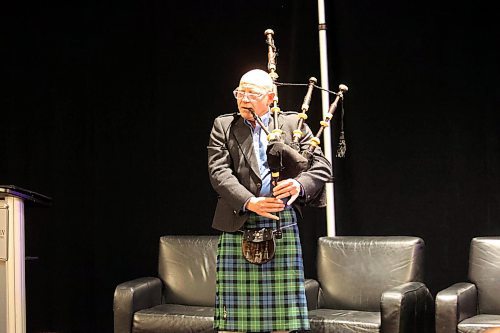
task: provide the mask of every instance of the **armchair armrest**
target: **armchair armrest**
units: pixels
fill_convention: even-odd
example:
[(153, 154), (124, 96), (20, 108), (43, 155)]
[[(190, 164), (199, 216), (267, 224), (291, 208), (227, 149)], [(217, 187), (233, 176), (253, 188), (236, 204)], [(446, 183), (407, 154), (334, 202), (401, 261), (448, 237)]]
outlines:
[(458, 323), (463, 320), (471, 317), (477, 314), (477, 303), (478, 299), (477, 292), (477, 287), (471, 283), (461, 282), (463, 283), (457, 283), (439, 292), (436, 296), (436, 333), (456, 333)]
[(318, 308), (319, 284), (319, 282), (313, 279), (306, 279), (305, 282), (305, 290), (307, 302), (307, 307), (309, 311), (314, 310)]
[(160, 304), (162, 295), (162, 283), (160, 279), (152, 277), (144, 277), (119, 284), (115, 289), (113, 306), (114, 316), (114, 333), (130, 333), (132, 330), (132, 326), (133, 316), (136, 311), (148, 308)]
[(382, 293), (381, 300), (381, 332), (386, 333), (413, 332), (431, 332), (433, 327), (434, 302), (431, 294), (425, 284), (421, 282), (408, 282), (390, 289)]

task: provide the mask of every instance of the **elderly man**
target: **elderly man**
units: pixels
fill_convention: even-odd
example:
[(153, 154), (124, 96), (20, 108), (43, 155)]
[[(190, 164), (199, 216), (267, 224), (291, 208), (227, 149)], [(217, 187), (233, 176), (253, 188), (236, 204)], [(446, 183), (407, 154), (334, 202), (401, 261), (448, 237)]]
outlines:
[[(300, 212), (300, 207), (310, 203), (322, 193), (325, 183), (331, 179), (332, 170), (331, 165), (319, 148), (314, 149), (311, 167), (292, 178), (280, 180), (277, 184), (272, 184), (270, 171), (266, 155), (267, 137), (254, 115), (259, 116), (263, 125), (269, 128), (275, 128), (269, 107), (274, 99), (273, 82), (268, 73), (258, 68), (244, 74), (234, 92), (239, 112), (220, 116), (215, 119), (208, 144), (208, 165), (210, 181), (219, 198), (211, 227), (221, 231), (217, 259), (217, 280), (214, 328), (220, 332), (281, 332), (309, 330), (304, 283), (302, 256), (296, 212)], [(275, 248), (270, 260), (260, 263), (250, 262), (242, 249), (242, 237), (246, 230), (271, 230), (275, 235), (278, 219), (282, 237), (274, 240)], [(296, 112), (279, 113), (278, 126), (283, 132), (282, 137), (286, 143), (290, 143), (299, 118)], [(308, 149), (312, 131), (305, 124), (305, 134), (300, 143), (300, 151)]]

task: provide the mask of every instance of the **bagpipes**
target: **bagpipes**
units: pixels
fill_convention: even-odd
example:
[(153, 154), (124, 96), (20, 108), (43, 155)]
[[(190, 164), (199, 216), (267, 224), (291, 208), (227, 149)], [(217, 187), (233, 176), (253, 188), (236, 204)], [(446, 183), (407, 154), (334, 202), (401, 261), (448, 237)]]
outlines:
[[(271, 183), (274, 187), (279, 180), (295, 177), (302, 172), (310, 168), (314, 160), (314, 151), (321, 143), (320, 137), (326, 127), (328, 127), (331, 120), (340, 103), (342, 106), (342, 119), (344, 114), (343, 105), (343, 99), (344, 93), (348, 91), (348, 87), (340, 83), (338, 92), (333, 92), (316, 85), (317, 79), (313, 77), (309, 78), (309, 83), (303, 84), (281, 83), (277, 81), (278, 75), (276, 71), (276, 65), (277, 51), (273, 40), (274, 31), (268, 28), (265, 33), (268, 50), (268, 72), (273, 81), (273, 91), (275, 96), (270, 110), (274, 120), (274, 128), (271, 132), (264, 125), (258, 116), (253, 112), (253, 116), (267, 135), (268, 143), (267, 152), (268, 164), (271, 171)], [(278, 98), (277, 85), (284, 86), (307, 86), (307, 91), (302, 104), (298, 122), (297, 129), (293, 131), (293, 136), (291, 144), (287, 144), (282, 136), (283, 132), (279, 128), (278, 115), (281, 111), (278, 105)], [(336, 95), (335, 100), (331, 104), (327, 113), (322, 121), (320, 121), (320, 127), (317, 133), (310, 140), (310, 144), (308, 149), (300, 153), (300, 141), (304, 134), (302, 131), (306, 120), (312, 94), (314, 88), (316, 88)], [(342, 120), (342, 126), (339, 141), (339, 146), (336, 157), (344, 157), (346, 150)]]
[[(311, 77), (308, 84), (301, 84), (281, 83), (277, 82), (276, 61), (277, 53), (273, 38), (274, 32), (268, 28), (265, 33), (268, 50), (268, 71), (273, 83), (274, 100), (270, 109), (274, 122), (274, 128), (271, 132), (254, 111), (250, 110), (255, 120), (266, 134), (268, 140), (267, 153), (267, 160), (271, 173), (271, 187), (276, 186), (279, 180), (294, 178), (311, 167), (315, 157), (314, 152), (321, 142), (319, 138), (332, 119), (340, 102), (342, 106), (342, 119), (343, 117), (343, 95), (349, 88), (341, 83), (337, 93), (318, 87), (316, 78)], [(242, 239), (242, 252), (245, 259), (249, 262), (255, 264), (263, 264), (273, 259), (276, 246), (275, 240), (282, 238), (282, 232), (279, 220), (276, 220), (276, 229), (268, 228), (257, 228), (245, 230)], [(297, 127), (293, 132), (292, 141), (288, 144), (284, 141), (283, 131), (279, 129), (278, 116), (281, 111), (278, 105), (278, 98), (277, 85), (283, 86), (290, 85), (307, 85), (307, 91), (302, 104)], [(336, 95), (335, 99), (324, 118), (320, 123), (320, 128), (316, 134), (310, 138), (308, 149), (300, 151), (300, 143), (305, 134), (303, 130), (314, 87)], [(344, 157), (346, 150), (342, 121), (341, 131), (337, 153), (337, 157)], [(324, 188), (319, 195), (317, 207), (324, 207), (326, 203), (326, 193)]]

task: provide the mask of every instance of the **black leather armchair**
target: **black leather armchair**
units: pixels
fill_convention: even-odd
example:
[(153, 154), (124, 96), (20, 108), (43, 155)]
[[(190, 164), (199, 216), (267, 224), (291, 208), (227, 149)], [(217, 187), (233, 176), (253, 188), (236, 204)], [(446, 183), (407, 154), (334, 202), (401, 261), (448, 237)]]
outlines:
[(468, 277), (469, 281), (456, 283), (436, 294), (436, 333), (476, 333), (483, 332), (492, 327), (500, 327), (500, 237), (476, 237), (471, 240), (469, 258)]
[(405, 332), (418, 333), (431, 332), (433, 328), (434, 308), (434, 300), (424, 282), (424, 241), (418, 237), (390, 236), (367, 237), (345, 236), (343, 237), (321, 237), (318, 241), (317, 271), (318, 275), (316, 304), (311, 304), (309, 314), (312, 332), (331, 333), (351, 333), (355, 332), (372, 333), (378, 332), (387, 333)]
[(145, 277), (122, 283), (116, 287), (114, 297), (114, 333), (152, 333), (213, 332), (213, 320), (215, 300), (216, 262), (216, 253), (218, 242), (218, 236), (162, 236), (160, 240), (158, 277)]

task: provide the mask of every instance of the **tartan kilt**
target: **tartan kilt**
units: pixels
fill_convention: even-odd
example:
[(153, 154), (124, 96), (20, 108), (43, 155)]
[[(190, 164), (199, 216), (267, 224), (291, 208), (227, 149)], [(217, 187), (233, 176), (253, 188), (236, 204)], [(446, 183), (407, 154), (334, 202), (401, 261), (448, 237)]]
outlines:
[[(309, 324), (304, 283), (304, 274), (298, 225), (290, 226), (298, 221), (293, 208), (288, 207), (280, 213), (280, 219), (283, 235), (282, 239), (276, 239), (276, 248), (275, 257), (267, 263), (260, 265), (252, 264), (246, 261), (242, 254), (241, 244), (242, 232), (224, 233), (220, 236), (218, 247), (217, 259), (216, 299), (214, 322), (214, 328), (221, 331), (258, 332), (304, 330), (309, 330)], [(276, 222), (251, 212), (245, 227), (251, 228), (262, 227), (276, 227)]]

